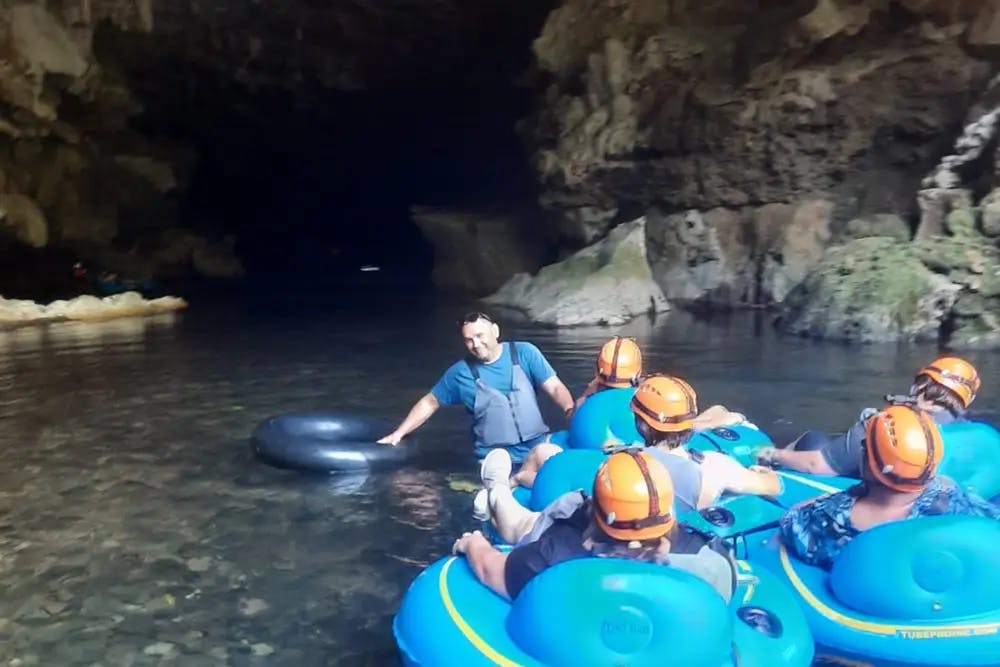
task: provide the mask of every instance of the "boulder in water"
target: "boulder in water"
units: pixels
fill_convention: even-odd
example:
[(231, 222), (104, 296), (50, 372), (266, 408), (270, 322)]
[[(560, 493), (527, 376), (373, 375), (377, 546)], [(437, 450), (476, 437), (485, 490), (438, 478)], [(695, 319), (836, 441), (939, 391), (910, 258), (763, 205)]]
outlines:
[(989, 245), (984, 238), (962, 237), (933, 237), (907, 244), (887, 237), (862, 238), (833, 249), (815, 271), (788, 296), (777, 319), (779, 327), (789, 333), (825, 339), (862, 342), (909, 340), (941, 341), (955, 347), (1000, 347), (1000, 249)]
[(182, 310), (188, 305), (184, 299), (168, 296), (147, 300), (136, 292), (127, 292), (102, 298), (89, 295), (84, 295), (68, 300), (58, 300), (46, 305), (27, 300), (7, 299), (0, 297), (0, 327), (12, 327), (68, 320), (88, 321), (113, 319), (127, 317), (151, 315)]
[(669, 306), (660, 288), (653, 279), (646, 254), (645, 218), (640, 218), (614, 229), (602, 240), (577, 252), (563, 261), (543, 267), (535, 276), (525, 273), (517, 274), (484, 301), (490, 304), (519, 310), (536, 323), (558, 326), (598, 324), (615, 325), (624, 323), (641, 314), (667, 311)]

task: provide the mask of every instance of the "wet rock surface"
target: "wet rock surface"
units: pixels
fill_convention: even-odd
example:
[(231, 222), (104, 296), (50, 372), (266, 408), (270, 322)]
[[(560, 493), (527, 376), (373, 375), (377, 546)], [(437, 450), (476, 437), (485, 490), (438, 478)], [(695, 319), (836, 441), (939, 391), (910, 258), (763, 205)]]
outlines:
[(703, 213), (693, 209), (686, 212), (666, 215), (655, 210), (647, 216), (647, 239), (649, 263), (655, 280), (669, 301), (682, 304), (723, 308), (772, 304), (783, 300), (789, 291), (802, 280), (824, 255), (833, 234), (831, 228), (832, 202), (820, 199), (807, 199), (793, 204), (771, 204), (756, 208), (744, 207), (739, 209), (715, 208)]
[(620, 325), (639, 315), (660, 313), (668, 310), (669, 306), (659, 286), (654, 281), (647, 258), (646, 243), (646, 218), (641, 218), (614, 228), (604, 239), (581, 250), (564, 260), (544, 267), (535, 275), (525, 273), (517, 274), (494, 293), (483, 300), (489, 304), (519, 311), (535, 323), (558, 326), (587, 325), (591, 324)]
[(873, 2), (869, 0), (806, 0), (762, 5), (731, 0), (702, 3), (668, 3), (639, 0), (565, 0), (550, 15), (533, 48), (540, 79), (538, 112), (524, 125), (549, 206), (572, 213), (585, 206), (610, 211), (623, 204), (660, 205), (670, 211), (783, 203), (813, 195), (837, 200), (845, 220), (870, 213), (916, 214), (914, 192), (961, 126), (970, 107), (991, 76), (990, 54), (965, 47), (987, 33), (997, 12), (998, 2)]
[(126, 292), (101, 298), (90, 295), (83, 295), (67, 300), (59, 300), (46, 304), (40, 304), (29, 300), (0, 298), (0, 328), (36, 325), (69, 320), (108, 320), (126, 317), (157, 316), (184, 310), (188, 305), (186, 301), (178, 297), (167, 296), (150, 299), (143, 298), (138, 292)]
[(534, 272), (541, 266), (551, 235), (544, 222), (541, 211), (530, 209), (514, 212), (498, 210), (448, 209), (415, 206), (411, 208), (411, 218), (434, 249), (434, 267), (431, 280), (440, 288), (465, 291), (477, 295), (489, 294), (499, 288), (512, 276), (521, 272)]
[(784, 331), (809, 337), (864, 342), (907, 340), (942, 342), (958, 348), (1000, 347), (1000, 250), (981, 237), (969, 236), (933, 237), (909, 243), (886, 237), (863, 238), (832, 249), (817, 269), (791, 293), (782, 306), (778, 324)]

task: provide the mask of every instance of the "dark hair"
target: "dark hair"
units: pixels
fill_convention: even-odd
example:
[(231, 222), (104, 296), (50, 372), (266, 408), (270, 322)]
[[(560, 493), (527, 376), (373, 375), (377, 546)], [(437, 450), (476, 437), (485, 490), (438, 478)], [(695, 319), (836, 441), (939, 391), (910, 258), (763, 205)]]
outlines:
[(480, 311), (470, 311), (463, 316), (458, 322), (459, 328), (463, 327), (467, 324), (473, 323), (478, 321), (481, 319), (493, 324), (498, 324), (495, 318), (488, 314)]
[(920, 374), (915, 380), (910, 392), (914, 397), (920, 397), (949, 412), (954, 416), (959, 416), (965, 412), (962, 401), (958, 395), (926, 374)]
[[(592, 517), (590, 523), (584, 533), (584, 540), (590, 540), (590, 551), (593, 556), (603, 557), (622, 558), (639, 561), (663, 563), (668, 555), (661, 552), (663, 539), (669, 537), (676, 527), (659, 537), (638, 541), (640, 546), (636, 548), (629, 548), (628, 545), (637, 540), (623, 540), (607, 535)], [(597, 511), (592, 505), (591, 511)]]
[(684, 445), (692, 438), (694, 433), (693, 429), (689, 429), (684, 431), (663, 433), (651, 428), (649, 429), (655, 436), (655, 440), (652, 446), (664, 446), (670, 449), (675, 449)]

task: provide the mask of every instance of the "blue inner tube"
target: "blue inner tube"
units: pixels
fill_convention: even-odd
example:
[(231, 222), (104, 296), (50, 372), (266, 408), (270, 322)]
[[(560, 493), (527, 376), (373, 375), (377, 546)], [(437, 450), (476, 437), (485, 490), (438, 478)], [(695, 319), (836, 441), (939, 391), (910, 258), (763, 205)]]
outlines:
[(750, 541), (749, 563), (757, 569), (768, 569), (782, 580), (799, 600), (820, 654), (882, 665), (938, 665), (995, 666), (1000, 655), (1000, 580), (997, 576), (996, 544), (1000, 541), (1000, 522), (980, 517), (935, 516), (888, 523), (863, 532), (848, 544), (829, 572), (800, 562), (775, 540), (763, 538)]
[[(993, 498), (1000, 494), (1000, 432), (989, 423), (971, 421), (942, 425), (939, 429), (945, 446), (943, 456), (937, 474), (951, 478), (964, 489), (986, 498)], [(730, 455), (746, 466), (754, 463), (753, 451), (757, 446), (769, 444), (766, 434), (741, 427), (733, 427), (701, 432), (693, 438), (689, 446), (698, 449), (721, 451)], [(816, 476), (778, 469), (786, 484), (786, 490), (778, 500), (784, 505), (790, 506), (813, 497), (845, 488), (858, 482), (853, 478)], [(829, 439), (826, 435), (816, 431), (808, 431), (796, 446), (797, 450), (822, 448)], [(800, 482), (789, 486), (789, 481)]]
[(587, 398), (574, 414), (568, 430), (567, 446), (574, 449), (593, 449), (600, 450), (604, 444), (625, 444), (642, 443), (642, 438), (635, 425), (635, 417), (630, 407), (630, 403), (636, 390), (632, 388), (619, 389), (615, 388), (601, 391)]
[(728, 607), (716, 592), (695, 576), (670, 567), (610, 558), (586, 558), (559, 564), (537, 575), (511, 604), (479, 584), (464, 558), (445, 558), (425, 569), (411, 585), (394, 620), (393, 630), (405, 667), (472, 667), (501, 665), (505, 667), (605, 667), (609, 665), (696, 667), (807, 667), (813, 659), (813, 643), (804, 619), (792, 593), (767, 571), (758, 571), (741, 560), (738, 586)]
[(382, 420), (343, 413), (330, 413), (288, 414), (265, 419), (255, 429), (251, 437), (251, 448), (257, 457), (269, 464), (284, 468), (330, 472), (354, 472), (397, 468), (413, 458), (416, 452), (416, 441), (410, 437), (405, 438), (396, 446), (377, 444), (376, 440), (391, 432), (394, 425)]

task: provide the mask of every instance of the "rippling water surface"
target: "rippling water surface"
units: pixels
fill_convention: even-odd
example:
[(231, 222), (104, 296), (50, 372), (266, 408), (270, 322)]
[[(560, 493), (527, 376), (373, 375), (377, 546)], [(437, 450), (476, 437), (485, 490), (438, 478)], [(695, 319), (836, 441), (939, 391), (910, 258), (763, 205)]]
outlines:
[[(246, 439), (259, 419), (285, 411), (339, 409), (397, 420), (463, 350), (453, 324), (463, 306), (423, 297), (399, 303), (382, 295), (327, 305), (266, 303), (196, 307), (176, 318), (127, 320), (0, 332), (0, 515), (0, 662), (12, 665), (393, 665), (396, 657), (389, 624), (406, 587), (424, 565), (444, 554), (457, 534), (471, 526), (471, 495), (450, 489), (449, 480), (468, 479), (473, 471), (466, 416), (459, 408), (441, 411), (420, 432), (424, 458), (410, 469), (362, 478), (308, 476), (263, 466), (250, 458)], [(781, 440), (806, 427), (845, 428), (863, 406), (877, 403), (883, 393), (905, 391), (915, 370), (937, 353), (932, 347), (902, 346), (849, 347), (778, 338), (763, 319), (746, 314), (701, 323), (677, 312), (659, 320), (635, 322), (618, 331), (637, 337), (645, 350), (648, 369), (674, 372), (690, 379), (705, 406), (718, 401), (744, 413)], [(559, 331), (511, 325), (505, 333), (537, 343), (575, 393), (593, 372), (592, 355), (612, 331), (601, 327)], [(1000, 355), (971, 353), (986, 383), (977, 411), (995, 420), (1000, 403)], [(551, 426), (561, 426), (557, 410), (547, 404)]]

